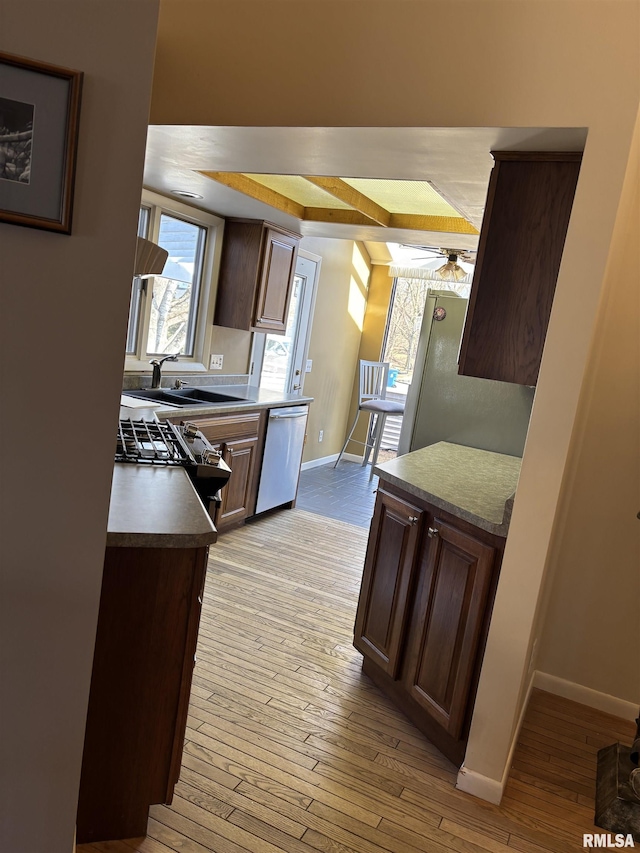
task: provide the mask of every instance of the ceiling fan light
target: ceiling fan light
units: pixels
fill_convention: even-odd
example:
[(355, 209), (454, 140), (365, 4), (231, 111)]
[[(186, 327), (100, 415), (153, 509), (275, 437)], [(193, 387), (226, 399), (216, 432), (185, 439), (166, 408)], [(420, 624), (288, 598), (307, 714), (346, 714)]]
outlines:
[(436, 274), (444, 281), (460, 281), (465, 278), (467, 274), (457, 263), (458, 258), (457, 254), (452, 253), (448, 255), (448, 262), (436, 270)]

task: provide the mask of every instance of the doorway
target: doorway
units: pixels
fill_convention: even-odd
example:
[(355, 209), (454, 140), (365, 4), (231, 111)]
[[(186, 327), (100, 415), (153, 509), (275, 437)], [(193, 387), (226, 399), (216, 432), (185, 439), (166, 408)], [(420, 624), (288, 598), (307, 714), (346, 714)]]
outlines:
[(307, 363), (307, 357), (321, 260), (319, 256), (300, 250), (297, 259), (292, 292), (288, 313), (285, 334), (255, 333), (253, 339), (250, 379), (251, 385), (258, 385), (270, 391), (300, 396), (303, 392), (305, 374), (310, 367)]
[[(392, 289), (382, 350), (382, 361), (390, 363), (389, 382), (386, 395), (387, 399), (406, 404), (407, 393), (412, 382), (423, 316), (430, 283), (423, 279), (400, 277), (395, 277)], [(387, 417), (381, 443), (379, 460), (384, 461), (397, 455), (403, 417)]]

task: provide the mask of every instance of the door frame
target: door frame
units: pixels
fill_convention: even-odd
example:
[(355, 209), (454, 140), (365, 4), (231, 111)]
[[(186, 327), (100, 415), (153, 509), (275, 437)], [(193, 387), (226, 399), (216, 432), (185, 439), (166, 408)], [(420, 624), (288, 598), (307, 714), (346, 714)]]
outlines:
[[(307, 315), (306, 328), (297, 328), (295, 333), (293, 360), (288, 380), (289, 387), (285, 389), (285, 393), (302, 395), (303, 391), (306, 372), (306, 365), (312, 329), (322, 257), (303, 249), (299, 249), (296, 265), (296, 275), (298, 262), (307, 261), (316, 265), (312, 275), (307, 274), (307, 286), (305, 294), (305, 298), (307, 305)], [(266, 332), (254, 332), (250, 358), (249, 385), (259, 386), (266, 341)], [(292, 387), (296, 369), (300, 371), (299, 378), (300, 388), (294, 391)]]

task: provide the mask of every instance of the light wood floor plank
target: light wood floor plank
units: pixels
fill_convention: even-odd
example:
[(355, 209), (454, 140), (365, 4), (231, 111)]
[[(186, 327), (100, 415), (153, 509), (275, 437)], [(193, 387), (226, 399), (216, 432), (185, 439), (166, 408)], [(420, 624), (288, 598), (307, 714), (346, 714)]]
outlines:
[(150, 836), (148, 836), (142, 839), (135, 839), (125, 840), (129, 847), (129, 853), (133, 850), (137, 853), (174, 853), (173, 848), (168, 847)]
[(455, 788), (456, 769), (361, 672), (361, 656), (350, 644), (368, 531), (299, 510), (284, 511), (226, 534), (211, 548), (181, 776), (172, 806), (153, 806), (146, 838), (79, 846), (78, 853), (423, 853), (568, 853), (582, 849), (582, 832), (593, 832), (593, 799), (597, 750), (618, 740), (631, 742), (632, 724), (534, 689), (501, 807), (471, 798)]
[(283, 814), (283, 801), (278, 799), (278, 810), (265, 806), (253, 797), (248, 797), (236, 790), (223, 789), (214, 781), (185, 767), (181, 775), (181, 780), (176, 788), (178, 794), (182, 788), (183, 784), (187, 784), (226, 802), (234, 808), (239, 809), (280, 830), (296, 838), (300, 838), (306, 829), (306, 825)]
[(370, 803), (363, 797), (357, 796), (345, 786), (338, 784), (330, 786), (331, 790), (326, 789), (324, 779), (301, 766), (285, 761), (271, 763), (253, 755), (254, 750), (248, 744), (245, 751), (229, 746), (223, 741), (201, 736), (199, 732), (188, 732), (186, 749), (198, 745), (210, 755), (215, 755), (217, 760), (227, 761), (236, 772), (246, 776), (248, 772), (253, 772), (289, 788), (326, 803), (373, 826), (379, 823), (380, 815), (369, 808)]

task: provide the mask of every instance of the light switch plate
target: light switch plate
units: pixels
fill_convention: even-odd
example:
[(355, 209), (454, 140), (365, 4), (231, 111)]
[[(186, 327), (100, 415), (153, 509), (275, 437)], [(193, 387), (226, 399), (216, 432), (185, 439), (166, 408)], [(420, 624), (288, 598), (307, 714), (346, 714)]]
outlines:
[(306, 362), (305, 372), (309, 374), (312, 370), (312, 359), (307, 359)]
[(223, 355), (221, 354), (210, 355), (210, 360), (209, 369), (222, 369), (223, 365)]

